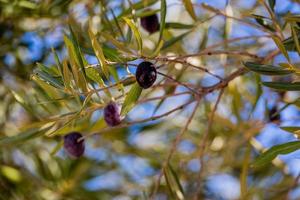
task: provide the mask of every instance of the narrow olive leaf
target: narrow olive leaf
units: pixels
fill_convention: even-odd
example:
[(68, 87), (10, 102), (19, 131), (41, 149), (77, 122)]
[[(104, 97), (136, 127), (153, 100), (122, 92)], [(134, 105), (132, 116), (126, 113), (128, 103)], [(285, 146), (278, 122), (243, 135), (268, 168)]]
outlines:
[(254, 14), (252, 14), (252, 15), (257, 23), (269, 30), (274, 32), (275, 30), (268, 22), (269, 18), (262, 16)]
[(56, 89), (56, 88), (51, 85), (48, 84), (42, 80), (38, 77), (34, 75), (30, 78), (34, 81), (49, 95), (49, 97), (56, 99), (60, 98), (61, 97), (59, 93)]
[[(291, 51), (295, 51), (296, 47), (295, 44), (294, 39), (291, 35), (291, 37), (289, 37), (283, 41), (283, 44), (286, 49), (286, 50)], [(297, 35), (298, 40), (298, 42), (300, 38), (300, 34)]]
[(55, 7), (65, 7), (73, 1), (71, 0), (53, 0), (55, 1), (51, 1), (46, 5), (48, 6), (48, 10), (50, 10), (54, 8)]
[(287, 154), (295, 151), (299, 149), (300, 149), (300, 141), (292, 141), (294, 142), (283, 143), (285, 144), (276, 145), (272, 147), (268, 150), (260, 155), (259, 157), (255, 159), (252, 165), (254, 167), (258, 167), (263, 166), (267, 164), (277, 157), (278, 155)]
[(24, 1), (19, 1), (18, 4), (18, 6), (23, 7), (29, 9), (34, 9), (38, 8), (38, 4), (30, 1), (26, 1), (22, 0)]
[(129, 14), (133, 11), (131, 10), (139, 10), (152, 5), (156, 3), (157, 2), (159, 1), (157, 0), (148, 0), (146, 1), (140, 1), (136, 3), (131, 5), (131, 7), (123, 11), (118, 17), (119, 18)]
[(162, 39), (164, 30), (165, 28), (165, 23), (167, 22), (165, 22), (167, 10), (166, 0), (161, 0), (161, 9), (160, 24), (160, 29), (159, 38), (158, 45)]
[(85, 67), (81, 50), (77, 39), (74, 32), (73, 31), (72, 27), (70, 25), (69, 27), (70, 31), (71, 35), (70, 34), (71, 38), (69, 39), (71, 39), (74, 49), (75, 57), (78, 65), (79, 65), (84, 76), (85, 79), (86, 76), (85, 71)]
[(144, 10), (135, 14), (135, 17), (139, 17), (140, 18), (153, 15), (157, 13), (158, 12), (160, 12), (160, 9), (151, 10), (153, 9), (149, 10)]
[(142, 92), (142, 89), (137, 82), (133, 84), (130, 90), (127, 94), (121, 110), (121, 115), (125, 115), (134, 107), (140, 96)]
[(125, 17), (123, 17), (123, 19), (128, 25), (132, 31), (135, 36), (136, 40), (137, 40), (138, 46), (140, 53), (141, 54), (142, 54), (142, 50), (143, 46), (142, 39), (140, 33), (135, 25), (133, 21)]
[(97, 58), (101, 66), (102, 71), (106, 78), (107, 79), (109, 79), (109, 74), (108, 65), (107, 67), (105, 56), (104, 56), (102, 48), (96, 37), (93, 32), (89, 29), (88, 31), (91, 42)]
[(161, 40), (158, 44), (154, 51), (151, 55), (150, 58), (155, 58), (160, 52), (160, 51), (164, 44), (163, 40)]
[(279, 63), (279, 67), (280, 66), (287, 69), (291, 70), (296, 68), (293, 64), (289, 63)]
[(159, 38), (156, 46), (153, 53), (152, 52), (152, 56), (158, 55), (158, 54), (163, 47), (163, 34), (165, 29), (166, 23), (165, 19), (166, 21), (167, 7), (166, 2), (165, 0), (161, 0), (160, 18), (160, 23)]
[[(84, 75), (80, 72), (80, 68), (79, 67), (81, 62), (82, 62), (81, 57), (81, 55), (75, 52), (75, 45), (71, 38), (70, 38), (66, 35), (64, 35), (64, 41), (68, 50), (69, 57), (72, 71), (72, 74), (74, 77), (75, 82), (77, 87), (80, 88), (85, 92), (87, 91), (87, 87)], [(80, 59), (81, 61), (79, 61)]]
[(276, 5), (276, 0), (268, 0), (269, 5), (272, 10), (273, 11), (274, 11), (275, 3)]
[(196, 21), (197, 19), (197, 17), (194, 10), (193, 5), (191, 1), (192, 0), (183, 0), (183, 5), (184, 3), (185, 8), (192, 18)]
[(70, 83), (71, 84), (70, 72), (71, 73), (69, 69), (67, 60), (64, 60), (62, 65), (63, 69), (62, 71), (64, 79), (64, 84), (66, 89), (70, 89), (71, 87)]
[(275, 66), (271, 65), (260, 64), (258, 63), (250, 62), (247, 62), (243, 63), (245, 67), (252, 71), (253, 71), (260, 74), (267, 75), (284, 75), (291, 74), (295, 71), (293, 70), (291, 70), (280, 67)]
[(58, 55), (54, 49), (52, 47), (52, 50), (56, 64), (60, 74), (61, 75), (63, 80), (64, 80), (63, 73), (63, 67), (59, 59)]
[(25, 95), (19, 92), (18, 92), (11, 90), (11, 94), (13, 95), (15, 99), (28, 113), (32, 114), (35, 119), (39, 119), (38, 114), (37, 116), (36, 112), (33, 111), (32, 106), (30, 106), (28, 101), (25, 100)]
[(171, 194), (175, 199), (182, 200), (184, 199), (184, 195), (183, 190), (178, 177), (177, 175), (170, 165), (166, 165), (168, 166), (163, 170), (166, 181), (168, 188), (169, 189)]
[(120, 33), (123, 40), (125, 40), (125, 37), (122, 29), (119, 23), (119, 21), (116, 16), (113, 10), (114, 9), (110, 9), (111, 12), (115, 23)]
[(122, 51), (128, 53), (132, 53), (131, 50), (122, 43), (117, 40), (112, 36), (111, 35), (104, 32), (100, 34), (102, 35), (100, 36), (102, 36), (107, 40), (105, 41), (111, 42), (116, 48), (117, 46), (117, 50)]
[(86, 70), (87, 77), (97, 83), (102, 87), (105, 87), (106, 86), (100, 75), (96, 69), (92, 67), (88, 67), (84, 70)]
[(190, 29), (194, 27), (194, 25), (192, 24), (185, 24), (173, 22), (169, 22), (165, 23), (165, 28), (168, 29)]
[(9, 145), (13, 145), (21, 143), (23, 143), (28, 140), (31, 139), (44, 135), (44, 133), (50, 129), (53, 124), (52, 122), (47, 124), (42, 127), (38, 128), (34, 128), (21, 132), (14, 136), (6, 137), (1, 137), (0, 140), (0, 146)]
[(38, 70), (34, 70), (34, 74), (39, 77), (46, 82), (54, 87), (59, 89), (63, 89), (64, 87), (62, 80), (60, 78), (56, 78), (52, 76), (51, 75), (46, 73), (43, 71)]
[(110, 74), (112, 74), (112, 76), (114, 79), (117, 84), (118, 82), (117, 88), (118, 86), (118, 90), (122, 91), (123, 95), (125, 92), (123, 85), (120, 81), (120, 80), (116, 67), (110, 67), (109, 70), (110, 70)]
[(171, 39), (165, 42), (163, 46), (162, 45), (162, 50), (167, 48), (171, 46), (177, 42), (181, 40), (190, 33), (190, 31), (185, 33), (184, 33), (176, 37), (174, 37)]
[(290, 24), (291, 27), (291, 31), (293, 39), (295, 43), (295, 45), (298, 55), (300, 55), (300, 46), (297, 32), (293, 24), (293, 23)]
[(290, 16), (285, 16), (284, 19), (288, 22), (300, 22), (300, 15), (288, 15)]
[(253, 104), (252, 109), (250, 114), (252, 114), (255, 110), (257, 106), (259, 101), (262, 94), (263, 93), (261, 84), (259, 83), (261, 83), (261, 79), (259, 75), (257, 74), (255, 74), (255, 80), (256, 92), (255, 99)]
[(51, 76), (56, 77), (60, 75), (59, 73), (59, 69), (58, 71), (55, 67), (51, 67), (45, 66), (45, 65), (41, 63), (37, 63), (37, 67), (42, 71), (50, 75)]
[(204, 34), (202, 38), (202, 40), (199, 46), (199, 51), (202, 50), (204, 50), (206, 48), (208, 40), (208, 30), (206, 27), (204, 30)]
[(283, 43), (278, 36), (273, 35), (272, 38), (275, 43), (281, 52), (286, 58), (289, 62), (290, 60), (290, 59), (286, 49), (285, 50), (285, 45), (284, 47)]
[(63, 147), (63, 140), (60, 140), (51, 151), (50, 155), (53, 156)]
[(296, 132), (300, 130), (300, 127), (294, 126), (287, 126), (283, 127), (279, 127), (283, 130), (294, 134)]
[(269, 87), (273, 89), (287, 91), (300, 91), (300, 82), (289, 83), (287, 82), (262, 82), (262, 83), (264, 86)]
[(132, 38), (132, 31), (130, 28), (127, 30), (126, 37), (126, 43), (130, 44), (129, 43), (131, 42)]

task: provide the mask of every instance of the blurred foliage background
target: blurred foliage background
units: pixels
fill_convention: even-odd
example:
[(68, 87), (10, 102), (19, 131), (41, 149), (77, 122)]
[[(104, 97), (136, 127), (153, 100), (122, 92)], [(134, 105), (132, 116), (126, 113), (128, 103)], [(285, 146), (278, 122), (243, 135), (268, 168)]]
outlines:
[[(103, 0), (99, 1), (87, 0), (0, 0), (0, 128), (0, 199), (29, 200), (42, 199), (49, 200), (72, 199), (126, 200), (131, 199), (212, 199), (216, 200), (239, 199), (300, 199), (299, 178), (300, 171), (299, 148), (299, 96), (300, 84), (297, 80), (299, 75), (300, 2), (296, 0), (275, 1), (251, 0), (165, 0)], [(155, 86), (146, 90), (133, 91), (136, 86), (134, 75), (136, 66), (143, 60), (149, 60), (156, 64), (159, 73)], [(62, 136), (72, 131), (81, 131), (85, 137), (86, 152), (80, 159), (71, 159), (62, 148)], [(125, 117), (122, 124), (114, 128), (107, 128), (103, 118), (103, 108), (112, 98), (122, 105)], [(140, 26), (140, 18), (157, 13), (161, 29), (151, 35)]]

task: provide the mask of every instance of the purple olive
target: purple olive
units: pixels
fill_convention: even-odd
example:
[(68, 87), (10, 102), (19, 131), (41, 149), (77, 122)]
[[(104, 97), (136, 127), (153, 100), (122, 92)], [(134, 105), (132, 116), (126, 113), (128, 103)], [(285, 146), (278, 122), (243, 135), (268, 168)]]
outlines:
[(84, 140), (77, 141), (83, 136), (80, 133), (76, 132), (72, 132), (64, 136), (64, 148), (69, 155), (73, 157), (78, 158), (83, 155), (85, 149)]
[(159, 19), (158, 21), (158, 16), (155, 14), (147, 16), (141, 18), (141, 25), (145, 30), (151, 34), (159, 30), (160, 28)]
[(120, 106), (118, 105), (114, 102), (111, 102), (105, 106), (104, 111), (104, 119), (107, 124), (108, 125), (112, 127), (120, 124), (121, 122), (120, 110)]
[(150, 62), (142, 62), (137, 66), (136, 75), (136, 79), (138, 83), (142, 88), (146, 89), (152, 86), (156, 80), (157, 76), (157, 72), (155, 66)]

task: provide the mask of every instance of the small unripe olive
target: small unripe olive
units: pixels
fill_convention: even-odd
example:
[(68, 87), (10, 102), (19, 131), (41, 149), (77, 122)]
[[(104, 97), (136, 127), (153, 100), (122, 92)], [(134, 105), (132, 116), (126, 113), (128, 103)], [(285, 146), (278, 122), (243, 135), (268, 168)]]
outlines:
[(104, 111), (104, 119), (107, 124), (108, 125), (112, 127), (113, 126), (119, 125), (121, 122), (120, 110), (120, 106), (118, 105), (114, 102), (111, 102), (105, 106)]
[(155, 66), (150, 62), (142, 62), (137, 66), (136, 75), (136, 79), (138, 83), (142, 88), (146, 89), (152, 86), (156, 80), (157, 76), (157, 72)]
[(83, 139), (79, 141), (79, 139), (83, 136), (78, 132), (72, 132), (64, 136), (64, 148), (69, 155), (73, 157), (78, 158), (83, 155), (85, 148), (84, 141)]

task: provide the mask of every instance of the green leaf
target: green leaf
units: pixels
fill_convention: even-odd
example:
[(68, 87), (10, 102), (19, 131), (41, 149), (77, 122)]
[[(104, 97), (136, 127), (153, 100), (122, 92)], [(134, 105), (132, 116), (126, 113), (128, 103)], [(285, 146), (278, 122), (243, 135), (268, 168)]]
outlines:
[(131, 10), (139, 10), (152, 5), (156, 3), (159, 0), (148, 0), (146, 1), (140, 1), (136, 3), (131, 5), (131, 7), (123, 11), (118, 17), (119, 18), (129, 14), (133, 11)]
[(259, 101), (262, 94), (263, 93), (261, 83), (260, 85), (261, 80), (260, 76), (257, 74), (255, 74), (255, 79), (256, 93), (255, 98), (252, 109), (251, 114), (253, 113), (257, 106)]
[(169, 23), (165, 23), (165, 28), (168, 29), (190, 29), (194, 27), (194, 25), (192, 24), (185, 24), (173, 22), (167, 22)]
[(194, 10), (193, 5), (191, 1), (192, 0), (183, 0), (183, 3), (186, 9), (192, 18), (196, 21), (197, 21), (197, 17)]
[(300, 91), (300, 82), (289, 83), (287, 82), (262, 82), (262, 83), (264, 86), (272, 88), (277, 90), (290, 91)]
[(61, 76), (62, 76), (62, 77), (64, 81), (63, 72), (63, 67), (55, 50), (52, 48), (52, 53), (53, 51), (55, 61), (57, 65), (57, 67)]
[(32, 128), (28, 130), (21, 132), (14, 136), (6, 137), (1, 137), (0, 140), (0, 146), (16, 144), (23, 143), (28, 140), (31, 139), (41, 136), (48, 130), (50, 129), (53, 124), (54, 123), (49, 123), (39, 128)]
[(59, 76), (59, 72), (56, 68), (52, 67), (45, 66), (45, 65), (41, 63), (37, 63), (37, 66), (39, 69), (47, 74), (49, 74), (51, 76), (55, 77)]
[(296, 49), (298, 53), (299, 56), (300, 54), (300, 46), (299, 42), (300, 44), (298, 37), (298, 33), (293, 24), (293, 23), (290, 24), (291, 28), (291, 31), (292, 35), (295, 45)]
[(123, 95), (125, 91), (124, 90), (123, 84), (119, 82), (121, 81), (120, 80), (116, 67), (111, 67), (109, 68), (111, 75), (112, 73), (113, 79), (114, 77), (115, 82), (119, 83), (118, 86), (117, 86), (120, 91), (122, 91)]
[(144, 10), (138, 13), (136, 13), (135, 17), (141, 17), (139, 18), (150, 16), (155, 14), (160, 11), (160, 9), (156, 9), (154, 10)]
[(152, 52), (152, 57), (153, 57), (159, 54), (160, 51), (163, 47), (164, 43), (162, 39), (163, 39), (163, 35), (166, 24), (165, 19), (166, 19), (167, 7), (166, 2), (165, 0), (161, 0), (161, 7), (160, 12), (161, 10), (160, 21), (160, 25), (159, 38), (153, 53)]
[(178, 177), (176, 173), (173, 169), (169, 163), (165, 169), (163, 170), (167, 185), (167, 186), (171, 193), (173, 197), (174, 198), (179, 200), (183, 200), (184, 198), (184, 193)]
[(38, 8), (38, 4), (30, 1), (22, 0), (20, 2), (19, 0), (18, 6), (23, 7), (29, 9), (34, 9)]
[(87, 67), (86, 70), (87, 77), (97, 83), (102, 87), (105, 87), (105, 84), (98, 72), (95, 68), (91, 67)]
[(272, 147), (268, 150), (260, 155), (259, 157), (255, 159), (252, 166), (255, 167), (259, 167), (269, 163), (279, 155), (282, 154), (287, 154), (295, 151), (299, 149), (300, 149), (300, 141), (292, 141), (294, 142), (290, 142), (278, 145)]
[(38, 77), (36, 76), (32, 76), (31, 79), (35, 81), (49, 96), (50, 97), (56, 99), (57, 99), (61, 97), (59, 93), (55, 87), (46, 83), (46, 82), (42, 80)]
[(83, 75), (84, 75), (84, 79), (86, 77), (85, 70), (85, 65), (82, 53), (80, 47), (80, 46), (78, 42), (74, 32), (73, 31), (73, 30), (70, 25), (69, 29), (70, 29), (71, 36), (70, 34), (71, 38), (69, 39), (71, 39), (74, 49), (73, 49), (75, 54), (75, 58), (77, 62), (77, 63), (80, 67)]
[(57, 143), (53, 149), (52, 149), (50, 154), (52, 155), (50, 156), (54, 156), (63, 146), (63, 140), (61, 140), (58, 142)]
[(274, 32), (275, 30), (268, 22), (269, 19), (263, 16), (252, 14), (252, 16), (253, 16), (257, 23), (269, 30)]
[(125, 40), (125, 37), (122, 29), (119, 23), (119, 21), (114, 13), (113, 9), (110, 9), (111, 12), (115, 23), (121, 35), (123, 40)]
[(276, 0), (268, 0), (269, 5), (272, 10), (273, 11), (274, 11), (275, 3), (276, 5)]
[(277, 46), (281, 52), (286, 58), (288, 60), (290, 60), (289, 56), (286, 49), (285, 48), (284, 44), (283, 43), (278, 36), (273, 35), (272, 38)]
[(96, 37), (93, 32), (89, 29), (89, 36), (91, 40), (93, 48), (95, 52), (97, 58), (101, 66), (102, 71), (106, 78), (107, 79), (109, 79), (109, 70), (107, 65), (106, 62), (105, 56), (104, 56), (102, 48)]
[(64, 60), (62, 65), (63, 69), (62, 71), (64, 79), (64, 84), (67, 89), (70, 89), (71, 88), (70, 85), (71, 84), (70, 71), (69, 69), (67, 60)]
[(103, 32), (102, 34), (101, 32), (101, 36), (103, 36), (107, 41), (112, 43), (116, 48), (117, 46), (117, 50), (125, 52), (130, 54), (131, 52), (132, 54), (131, 50), (122, 43), (117, 40), (111, 35), (107, 33)]
[(293, 70), (285, 69), (284, 68), (271, 65), (259, 64), (260, 63), (249, 62), (245, 62), (244, 65), (246, 67), (250, 70), (256, 72), (260, 74), (267, 75), (285, 75), (290, 74), (294, 72)]
[(82, 59), (81, 54), (77, 52), (76, 54), (75, 50), (76, 48), (74, 43), (71, 38), (70, 38), (66, 35), (65, 34), (64, 39), (65, 43), (68, 50), (69, 57), (72, 71), (76, 85), (77, 86), (83, 90), (85, 93), (87, 90), (87, 88), (85, 80), (84, 75), (79, 69), (79, 66), (81, 66)]
[(158, 45), (162, 39), (163, 36), (163, 32), (165, 28), (165, 23), (166, 15), (167, 11), (166, 0), (161, 0), (161, 14), (160, 18), (161, 16), (160, 23), (160, 31)]
[(140, 33), (135, 25), (133, 21), (125, 17), (123, 17), (123, 20), (128, 24), (130, 28), (133, 32), (133, 34), (134, 34), (138, 44), (138, 49), (139, 47), (140, 54), (142, 54), (142, 50), (143, 46), (142, 39)]
[(287, 15), (289, 16), (285, 16), (284, 19), (288, 22), (300, 22), (300, 15)]
[(130, 90), (127, 94), (121, 110), (121, 115), (125, 115), (134, 107), (140, 96), (142, 92), (143, 88), (141, 88), (137, 82), (133, 84)]
[(292, 126), (287, 126), (283, 127), (280, 127), (281, 129), (291, 133), (293, 133), (300, 130), (300, 127)]
[(34, 73), (36, 75), (43, 80), (54, 87), (59, 89), (63, 89), (64, 87), (63, 83), (62, 83), (61, 79), (57, 78), (54, 77), (48, 74), (43, 71), (37, 70), (35, 70)]
[(162, 48), (162, 50), (167, 48), (171, 46), (177, 42), (181, 40), (190, 33), (190, 31), (185, 33), (184, 33), (176, 37), (174, 37), (171, 39), (165, 42)]
[[(290, 37), (289, 37), (283, 41), (283, 45), (285, 46), (286, 50), (291, 51), (295, 51), (296, 49), (295, 41), (293, 40), (296, 39), (292, 36)], [(300, 36), (300, 34), (298, 34), (297, 37), (298, 38), (298, 42), (299, 42)]]
[(208, 30), (206, 27), (204, 30), (204, 34), (202, 38), (202, 40), (199, 46), (199, 51), (204, 50), (206, 48), (208, 40)]

